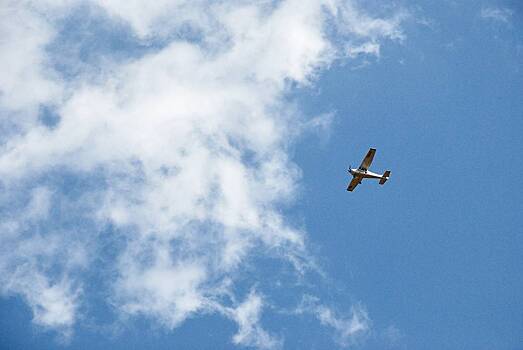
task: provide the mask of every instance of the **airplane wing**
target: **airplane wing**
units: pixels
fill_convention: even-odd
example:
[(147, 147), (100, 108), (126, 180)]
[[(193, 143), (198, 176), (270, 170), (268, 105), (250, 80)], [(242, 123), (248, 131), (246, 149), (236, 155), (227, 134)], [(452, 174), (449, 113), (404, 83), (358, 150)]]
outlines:
[(363, 170), (368, 170), (373, 160), (374, 154), (375, 156), (376, 149), (372, 148), (370, 148), (367, 154), (361, 164), (359, 168)]
[(361, 181), (362, 177), (358, 176), (354, 176), (352, 180), (351, 181), (348, 186), (347, 191), (353, 191), (356, 187)]

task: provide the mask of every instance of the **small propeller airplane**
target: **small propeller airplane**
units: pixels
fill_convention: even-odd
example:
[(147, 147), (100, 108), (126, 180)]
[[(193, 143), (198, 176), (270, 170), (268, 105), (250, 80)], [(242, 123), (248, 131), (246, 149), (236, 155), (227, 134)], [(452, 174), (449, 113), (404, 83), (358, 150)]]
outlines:
[(359, 167), (352, 169), (350, 165), (348, 171), (353, 177), (348, 186), (347, 191), (352, 191), (361, 183), (364, 178), (368, 178), (379, 179), (379, 184), (382, 185), (389, 179), (391, 173), (389, 170), (385, 171), (382, 175), (374, 173), (368, 170), (373, 160), (376, 150), (377, 149), (370, 148), (367, 154)]

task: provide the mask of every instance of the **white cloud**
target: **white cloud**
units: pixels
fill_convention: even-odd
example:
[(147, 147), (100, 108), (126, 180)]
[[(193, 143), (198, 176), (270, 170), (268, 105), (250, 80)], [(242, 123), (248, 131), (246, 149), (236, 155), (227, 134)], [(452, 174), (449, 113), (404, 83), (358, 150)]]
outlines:
[[(61, 83), (56, 81), (52, 70), (48, 67), (47, 57), (45, 53), (45, 45), (53, 39), (55, 31), (52, 25), (43, 17), (30, 10), (16, 1), (3, 1), (0, 5), (0, 47), (0, 66), (2, 70), (0, 76), (0, 110), (2, 114), (0, 118), (0, 123), (6, 123), (5, 117), (13, 115), (7, 112), (16, 113), (25, 112), (35, 115), (39, 104), (52, 102), (59, 98), (61, 91)], [(16, 119), (29, 116), (17, 114)], [(17, 121), (22, 125), (25, 121)]]
[(250, 346), (261, 349), (278, 349), (283, 347), (283, 340), (270, 334), (261, 327), (260, 322), (260, 316), (263, 305), (263, 301), (262, 297), (252, 290), (244, 302), (239, 305), (235, 308), (226, 310), (226, 314), (238, 324), (238, 331), (233, 337), (233, 342), (238, 345)]
[(204, 300), (200, 290), (200, 285), (206, 278), (205, 268), (197, 263), (186, 261), (179, 262), (174, 266), (165, 252), (158, 257), (151, 267), (144, 268), (142, 264), (127, 260), (126, 265), (121, 267), (124, 274), (116, 285), (116, 294), (120, 299), (122, 309), (131, 314), (138, 314), (142, 313), (156, 317), (165, 325), (170, 328), (176, 327), (190, 315), (202, 309)]
[(107, 13), (115, 18), (129, 23), (137, 35), (141, 38), (149, 38), (153, 36), (163, 36), (168, 35), (173, 28), (186, 24), (201, 29), (209, 25), (210, 18), (206, 16), (207, 12), (204, 10), (210, 6), (209, 1), (195, 0), (191, 1), (183, 0), (160, 0), (146, 3), (142, 0), (113, 0), (109, 1), (101, 0), (92, 0), (92, 2), (107, 11)]
[[(57, 235), (49, 235), (45, 237), (38, 235), (33, 235), (27, 238), (23, 237), (3, 237), (0, 262), (0, 271), (2, 271), (0, 292), (5, 295), (20, 294), (33, 311), (33, 320), (37, 325), (58, 331), (65, 340), (71, 335), (73, 326), (77, 319), (76, 312), (79, 306), (79, 298), (83, 289), (76, 285), (69, 276), (79, 262), (79, 248), (72, 245), (67, 247), (71, 250), (67, 252), (62, 251), (65, 245), (63, 238)], [(65, 268), (58, 275), (52, 267), (57, 263)]]
[(347, 48), (347, 52), (349, 56), (349, 57), (354, 58), (358, 57), (360, 55), (373, 55), (377, 57), (379, 57), (380, 53), (380, 46), (378, 43), (372, 42), (367, 42), (357, 46), (350, 46)]
[(359, 304), (352, 306), (349, 315), (341, 315), (335, 310), (324, 305), (319, 302), (318, 298), (306, 295), (303, 299), (301, 304), (295, 312), (299, 314), (312, 314), (319, 320), (321, 324), (330, 327), (334, 333), (334, 340), (339, 346), (346, 347), (356, 344), (366, 336), (367, 336), (370, 330), (370, 320), (365, 309)]
[(360, 9), (352, 2), (348, 2), (343, 5), (336, 8), (336, 12), (339, 23), (340, 31), (345, 34), (353, 34), (367, 40), (376, 40), (384, 37), (397, 40), (403, 40), (405, 37), (401, 29), (400, 25), (410, 14), (404, 10), (393, 13), (391, 17), (387, 18), (372, 17)]
[(501, 22), (505, 23), (509, 23), (513, 13), (510, 9), (506, 8), (490, 7), (483, 7), (480, 14), (481, 18), (488, 20), (492, 20)]
[(63, 328), (66, 332), (65, 334), (69, 334), (70, 328), (75, 321), (75, 313), (77, 306), (76, 300), (78, 295), (78, 290), (72, 291), (66, 280), (55, 284), (50, 284), (46, 277), (41, 275), (35, 274), (27, 285), (19, 285), (20, 281), (24, 281), (25, 278), (17, 279), (14, 285), (9, 285), (10, 289), (16, 290), (20, 288), (28, 303), (34, 311), (34, 322), (42, 326), (61, 329)]
[(28, 218), (33, 220), (46, 219), (48, 216), (51, 205), (52, 195), (51, 191), (45, 187), (38, 187), (32, 190), (31, 196), (31, 200), (26, 210), (26, 214)]
[[(71, 331), (82, 301), (83, 272), (93, 268), (102, 229), (108, 223), (125, 244), (115, 252), (114, 264), (106, 266), (116, 277), (111, 286), (111, 302), (122, 314), (145, 315), (171, 328), (200, 313), (220, 311), (238, 323), (239, 327), (234, 343), (262, 348), (278, 347), (281, 342), (258, 326), (263, 300), (255, 291), (237, 308), (223, 306), (234, 290), (234, 281), (251, 255), (269, 253), (292, 263), (299, 270), (305, 268), (303, 256), (308, 256), (305, 233), (287, 223), (279, 208), (293, 201), (301, 173), (288, 157), (287, 148), (296, 134), (295, 125), (328, 127), (331, 116), (302, 123), (303, 116), (285, 99), (292, 86), (312, 84), (319, 71), (349, 52), (345, 44), (337, 45), (326, 32), (326, 27), (334, 24), (352, 48), (352, 54), (378, 54), (382, 39), (402, 39), (401, 14), (388, 19), (372, 18), (349, 2), (288, 0), (274, 3), (157, 1), (91, 1), (114, 21), (127, 23), (140, 41), (160, 39), (166, 44), (150, 50), (147, 54), (103, 70), (101, 75), (88, 80), (82, 74), (66, 85), (48, 66), (47, 47), (60, 29), (56, 19), (65, 17), (73, 2), (10, 3), (3, 5), (2, 46), (1, 103), (9, 119), (22, 108), (29, 117), (22, 128), (7, 134), (0, 146), (0, 186), (11, 189), (2, 195), (1, 228), (9, 233), (0, 238), (5, 253), (0, 259), (0, 272), (8, 282), (1, 292), (22, 294), (32, 308), (36, 324)], [(342, 344), (366, 329), (366, 313), (357, 308), (350, 319), (337, 319), (330, 310), (317, 307), (316, 314), (321, 323), (335, 329)], [(37, 107), (52, 103), (61, 120), (51, 129), (38, 120)], [(95, 184), (63, 185), (70, 179), (96, 179)]]

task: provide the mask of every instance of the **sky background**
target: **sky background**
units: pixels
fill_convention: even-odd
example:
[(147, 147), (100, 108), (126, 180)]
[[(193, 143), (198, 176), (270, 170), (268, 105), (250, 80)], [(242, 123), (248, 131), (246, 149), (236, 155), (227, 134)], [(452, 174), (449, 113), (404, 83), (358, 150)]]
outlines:
[[(5, 44), (0, 49), (14, 60), (1, 62), (6, 78), (0, 81), (2, 91), (0, 149), (2, 240), (0, 318), (0, 349), (108, 348), (119, 349), (219, 349), (244, 348), (323, 349), (523, 349), (523, 224), (520, 183), (523, 116), (523, 4), (517, 1), (493, 1), (462, 1), (336, 2), (340, 12), (318, 24), (316, 6), (284, 1), (230, 18), (219, 11), (200, 17), (202, 8), (159, 8), (184, 20), (161, 21), (153, 14), (122, 7), (87, 3), (40, 5), (6, 3), (2, 13), (9, 23), (0, 32), (8, 42), (17, 38), (20, 18), (27, 15), (37, 33), (54, 26), (54, 35), (23, 35), (27, 43), (24, 50)], [(348, 165), (358, 166), (370, 146), (378, 149), (371, 169), (379, 173), (390, 168), (392, 177), (383, 187), (366, 180), (352, 193), (346, 192)], [(257, 40), (265, 35), (264, 15), (276, 34), (283, 37), (303, 17), (304, 23), (291, 45)], [(179, 109), (198, 131), (176, 134), (186, 124), (169, 125)], [(166, 52), (173, 42), (184, 42), (204, 49), (202, 57), (182, 47)], [(40, 52), (18, 71), (7, 65), (35, 53)], [(70, 133), (69, 124), (98, 136)], [(211, 33), (216, 22), (231, 36)], [(16, 85), (24, 73), (32, 88)], [(163, 117), (162, 108), (175, 111), (173, 117)], [(174, 158), (166, 147), (183, 151)], [(238, 39), (238, 47), (220, 47)], [(128, 129), (127, 121), (144, 118)], [(220, 179), (218, 183), (206, 184), (207, 177)]]

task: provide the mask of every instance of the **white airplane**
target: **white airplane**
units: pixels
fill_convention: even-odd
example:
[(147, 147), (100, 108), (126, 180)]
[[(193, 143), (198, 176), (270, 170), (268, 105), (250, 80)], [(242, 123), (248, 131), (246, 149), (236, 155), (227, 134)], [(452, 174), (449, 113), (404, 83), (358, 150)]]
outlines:
[(368, 170), (373, 160), (374, 154), (375, 156), (376, 149), (370, 148), (367, 154), (358, 169), (353, 169), (349, 166), (348, 172), (354, 177), (351, 181), (348, 186), (347, 191), (353, 191), (357, 185), (361, 183), (364, 178), (368, 178), (379, 179), (379, 184), (382, 185), (388, 180), (390, 176), (390, 170), (385, 171), (382, 175), (374, 173)]

